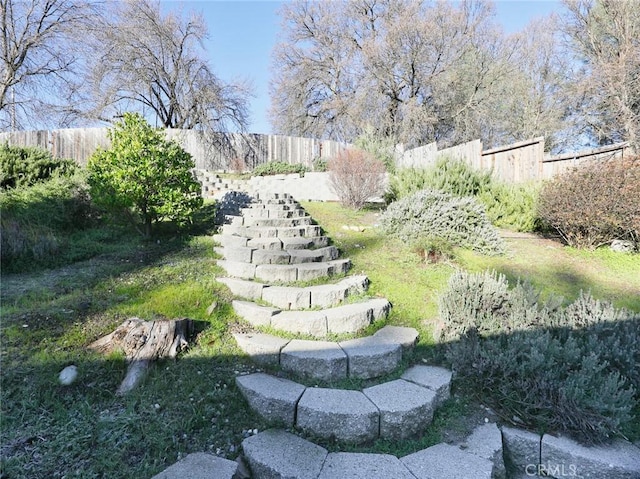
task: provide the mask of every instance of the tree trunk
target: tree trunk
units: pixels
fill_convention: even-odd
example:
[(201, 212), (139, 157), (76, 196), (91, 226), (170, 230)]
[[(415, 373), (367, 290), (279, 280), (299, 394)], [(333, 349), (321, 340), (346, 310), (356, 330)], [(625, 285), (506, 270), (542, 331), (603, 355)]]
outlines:
[(189, 334), (193, 331), (193, 322), (189, 319), (183, 319), (163, 321), (145, 321), (138, 318), (131, 318), (126, 320), (110, 334), (99, 339), (92, 343), (89, 348), (102, 353), (109, 353), (115, 350), (123, 351), (129, 364), (126, 376), (119, 387), (116, 394), (122, 395), (132, 390), (143, 378), (151, 362), (160, 358), (175, 358), (178, 352), (187, 346)]

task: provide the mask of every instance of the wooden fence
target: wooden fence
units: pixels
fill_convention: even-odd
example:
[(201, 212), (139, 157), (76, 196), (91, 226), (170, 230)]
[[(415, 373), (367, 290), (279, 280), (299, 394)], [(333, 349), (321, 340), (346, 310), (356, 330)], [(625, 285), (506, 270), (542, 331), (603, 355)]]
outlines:
[(591, 161), (605, 159), (618, 159), (631, 152), (628, 143), (621, 143), (604, 147), (573, 153), (552, 156), (544, 153), (544, 136), (524, 141), (483, 151), (481, 141), (477, 140), (439, 151), (434, 143), (406, 151), (398, 150), (396, 165), (400, 168), (426, 168), (432, 165), (442, 156), (463, 160), (476, 169), (492, 171), (495, 178), (506, 183), (518, 183), (548, 179), (569, 169)]
[[(350, 145), (333, 141), (275, 135), (270, 135), (222, 133), (208, 134), (192, 130), (182, 130), (168, 129), (167, 137), (177, 140), (193, 157), (197, 168), (206, 170), (251, 169), (262, 163), (273, 161), (281, 161), (293, 164), (301, 163), (310, 166), (316, 158), (329, 159)], [(81, 165), (86, 165), (88, 159), (97, 147), (108, 147), (110, 143), (106, 128), (79, 128), (44, 131), (25, 131), (0, 133), (0, 144), (5, 142), (18, 146), (36, 146), (48, 150), (56, 157), (73, 159)]]

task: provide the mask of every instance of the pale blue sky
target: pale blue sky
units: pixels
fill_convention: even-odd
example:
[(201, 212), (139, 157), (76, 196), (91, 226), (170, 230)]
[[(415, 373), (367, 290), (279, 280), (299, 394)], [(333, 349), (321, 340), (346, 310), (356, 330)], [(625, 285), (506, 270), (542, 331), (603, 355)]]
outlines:
[[(271, 53), (280, 29), (280, 21), (277, 11), (282, 2), (272, 1), (242, 1), (194, 0), (188, 1), (166, 0), (162, 2), (167, 8), (182, 7), (185, 11), (195, 10), (203, 13), (208, 26), (210, 39), (205, 44), (211, 65), (218, 76), (227, 82), (236, 78), (249, 79), (252, 83), (255, 96), (251, 102), (251, 123), (248, 131), (254, 133), (270, 133), (271, 129), (267, 115), (269, 107), (269, 83), (272, 73), (270, 69)], [(544, 0), (495, 0), (497, 17), (506, 32), (511, 33), (520, 30), (534, 18), (544, 16), (554, 11), (560, 11), (562, 7), (560, 1)]]

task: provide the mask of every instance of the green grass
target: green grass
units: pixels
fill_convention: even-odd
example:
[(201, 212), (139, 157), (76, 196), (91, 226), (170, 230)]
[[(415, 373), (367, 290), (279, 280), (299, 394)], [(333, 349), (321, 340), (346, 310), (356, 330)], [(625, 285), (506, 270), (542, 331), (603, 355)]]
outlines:
[[(246, 429), (265, 429), (269, 425), (249, 410), (234, 384), (235, 374), (256, 369), (239, 351), (230, 333), (237, 319), (229, 305), (230, 293), (213, 280), (221, 271), (216, 265), (208, 228), (210, 215), (203, 214), (192, 237), (162, 237), (160, 244), (131, 241), (108, 253), (63, 269), (2, 276), (0, 425), (1, 473), (13, 479), (70, 477), (81, 478), (107, 477), (112, 478), (151, 477), (191, 452), (208, 451), (235, 460)], [(394, 305), (389, 323), (417, 327), (422, 340), (405, 364), (414, 364), (437, 354), (429, 331), (437, 317), (437, 299), (451, 273), (458, 267), (479, 270), (490, 267), (529, 279), (549, 294), (562, 294), (570, 299), (582, 286), (601, 297), (640, 311), (638, 302), (640, 257), (620, 256), (605, 252), (583, 252), (522, 239), (509, 240), (511, 254), (502, 258), (488, 258), (457, 251), (458, 263), (425, 265), (409, 245), (386, 240), (373, 225), (376, 221), (376, 209), (355, 212), (331, 203), (305, 203), (305, 207), (354, 265), (352, 273), (366, 273), (371, 281), (370, 295), (387, 297)], [(198, 334), (176, 361), (162, 361), (155, 365), (141, 385), (124, 398), (114, 394), (127, 369), (122, 355), (101, 356), (86, 348), (92, 341), (108, 333), (131, 315), (145, 319), (189, 317), (199, 322)], [(420, 440), (399, 442), (381, 441), (366, 447), (351, 447), (347, 449), (373, 451), (404, 455), (440, 441), (451, 431), (465, 428), (464, 416), (475, 407), (461, 393), (436, 414), (435, 423)], [(59, 371), (70, 363), (78, 366), (79, 380), (67, 388), (56, 382)], [(365, 382), (350, 382), (340, 386), (360, 389)], [(364, 231), (344, 230), (343, 225), (363, 226)]]

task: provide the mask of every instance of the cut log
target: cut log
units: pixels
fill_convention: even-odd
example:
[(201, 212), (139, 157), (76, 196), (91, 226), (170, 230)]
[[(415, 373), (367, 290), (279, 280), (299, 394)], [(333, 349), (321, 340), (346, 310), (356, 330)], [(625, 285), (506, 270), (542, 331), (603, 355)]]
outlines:
[(131, 318), (126, 320), (111, 333), (97, 340), (89, 346), (90, 349), (107, 354), (116, 350), (124, 353), (129, 364), (127, 374), (118, 389), (117, 394), (125, 394), (133, 389), (143, 378), (151, 362), (161, 358), (175, 358), (180, 350), (184, 349), (188, 344), (188, 337), (193, 331), (194, 324), (192, 320), (186, 318), (182, 319), (162, 321), (147, 321), (137, 318)]

